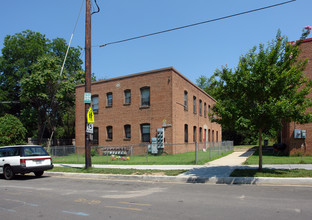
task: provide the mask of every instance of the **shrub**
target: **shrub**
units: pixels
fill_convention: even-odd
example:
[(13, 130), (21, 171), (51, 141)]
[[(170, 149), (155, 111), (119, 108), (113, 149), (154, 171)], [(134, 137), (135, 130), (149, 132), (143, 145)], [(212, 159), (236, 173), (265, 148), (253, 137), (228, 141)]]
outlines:
[(23, 125), (20, 120), (16, 117), (12, 115), (8, 114), (7, 114), (2, 117), (0, 117), (0, 146), (11, 145), (24, 144), (26, 143), (25, 139), (27, 131), (23, 126)]

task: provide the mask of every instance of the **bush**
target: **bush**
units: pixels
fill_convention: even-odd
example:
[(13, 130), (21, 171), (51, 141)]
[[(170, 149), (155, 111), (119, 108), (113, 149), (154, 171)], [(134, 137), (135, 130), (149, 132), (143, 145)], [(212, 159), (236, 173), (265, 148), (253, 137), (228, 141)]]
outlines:
[(27, 131), (23, 126), (23, 125), (20, 120), (16, 117), (12, 115), (8, 114), (7, 114), (2, 117), (0, 117), (0, 146), (11, 145), (25, 144), (26, 143), (25, 139)]

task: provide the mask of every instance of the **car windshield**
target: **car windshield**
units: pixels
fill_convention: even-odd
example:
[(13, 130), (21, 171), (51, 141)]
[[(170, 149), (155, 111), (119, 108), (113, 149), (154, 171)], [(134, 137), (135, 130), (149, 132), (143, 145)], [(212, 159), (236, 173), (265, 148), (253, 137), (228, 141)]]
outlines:
[(23, 155), (26, 156), (48, 156), (48, 154), (42, 147), (38, 146), (31, 146), (29, 147), (24, 147), (23, 150)]

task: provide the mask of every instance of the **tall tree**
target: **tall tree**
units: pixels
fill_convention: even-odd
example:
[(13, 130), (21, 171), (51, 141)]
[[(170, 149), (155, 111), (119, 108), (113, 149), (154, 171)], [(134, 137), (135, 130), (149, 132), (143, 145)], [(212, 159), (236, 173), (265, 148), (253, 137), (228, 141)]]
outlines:
[(311, 100), (305, 96), (311, 91), (312, 82), (303, 73), (307, 60), (298, 60), (300, 41), (293, 43), (289, 43), (286, 37), (282, 37), (279, 30), (275, 39), (266, 46), (262, 44), (252, 49), (245, 55), (240, 58), (238, 65), (234, 70), (225, 67), (214, 74), (215, 79), (217, 79), (215, 87), (218, 101), (213, 109), (215, 116), (214, 121), (226, 125), (228, 125), (234, 121), (236, 127), (244, 127), (258, 132), (259, 142), (259, 170), (262, 170), (262, 138), (263, 132), (273, 128), (280, 129), (282, 125), (282, 121), (288, 122), (295, 121), (302, 123), (308, 122), (312, 119), (311, 114), (306, 112), (307, 108), (312, 106)]
[[(65, 40), (61, 38), (50, 40), (40, 33), (27, 30), (20, 33), (6, 36), (0, 59), (0, 103), (0, 115), (7, 113), (17, 115), (26, 127), (30, 135), (34, 135), (33, 131), (36, 126), (39, 134), (38, 138), (42, 138), (41, 134), (46, 127), (50, 134), (55, 126), (64, 126), (64, 111), (72, 112), (74, 107), (74, 92), (75, 84), (84, 83), (84, 73), (82, 67), (83, 62), (80, 58), (81, 52), (81, 47), (70, 47), (64, 68), (63, 75), (60, 77), (61, 66), (63, 62), (67, 48), (67, 44)], [(39, 119), (40, 125), (39, 126), (34, 118)]]
[(19, 102), (20, 85), (20, 81), (24, 74), (29, 73), (31, 64), (37, 62), (38, 57), (42, 56), (43, 54), (47, 53), (49, 40), (45, 38), (45, 36), (39, 33), (27, 30), (17, 34), (13, 35), (7, 35), (4, 40), (4, 46), (2, 50), (2, 55), (0, 58), (0, 85), (2, 92), (2, 97), (1, 101), (4, 102), (6, 108), (2, 109), (14, 115), (19, 115), (21, 109), (21, 105)]

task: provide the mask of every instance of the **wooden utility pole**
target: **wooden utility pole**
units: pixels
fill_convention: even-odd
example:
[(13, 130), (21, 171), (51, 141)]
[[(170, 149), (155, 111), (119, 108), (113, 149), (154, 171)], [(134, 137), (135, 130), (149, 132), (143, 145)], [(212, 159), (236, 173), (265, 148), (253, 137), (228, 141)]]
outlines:
[[(91, 93), (91, 5), (90, 0), (86, 0), (86, 13), (85, 34), (85, 92), (87, 93)], [(90, 134), (87, 133), (87, 114), (90, 107), (90, 103), (85, 103), (85, 168), (90, 168), (92, 164), (91, 163)]]

